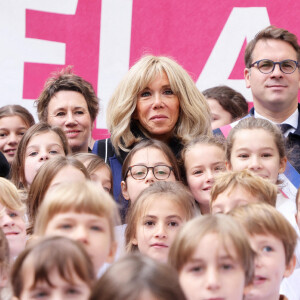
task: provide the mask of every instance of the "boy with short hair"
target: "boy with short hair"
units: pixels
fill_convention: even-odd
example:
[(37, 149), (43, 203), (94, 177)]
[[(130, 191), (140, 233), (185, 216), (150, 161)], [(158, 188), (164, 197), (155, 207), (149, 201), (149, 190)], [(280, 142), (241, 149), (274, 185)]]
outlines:
[(262, 202), (275, 206), (277, 195), (277, 186), (248, 170), (244, 170), (240, 171), (230, 171), (218, 174), (215, 178), (215, 181), (211, 191), (211, 196), (210, 209), (212, 214), (221, 213), (227, 213), (233, 208), (251, 203)]
[(300, 210), (299, 212), (300, 206), (300, 188), (299, 188), (297, 193), (296, 200), (296, 209), (297, 207), (295, 218), (295, 224), (292, 224), (297, 233), (298, 237), (298, 240), (297, 245), (295, 250), (296, 260), (296, 267), (292, 275), (282, 281), (280, 289), (280, 292), (288, 297), (288, 299), (300, 299), (300, 291), (299, 287), (300, 277), (300, 246), (299, 242), (300, 232)]
[(37, 217), (34, 232), (38, 236), (51, 236), (56, 235), (65, 236), (78, 241), (82, 243), (92, 260), (96, 274), (105, 262), (113, 262), (116, 249), (116, 245), (114, 229), (119, 223), (119, 217), (116, 203), (106, 191), (102, 190), (92, 182), (76, 182), (70, 183), (60, 184), (47, 193), (46, 197), (41, 204)]
[(169, 256), (169, 263), (178, 271), (180, 284), (186, 296), (187, 300), (208, 299), (219, 299), (242, 300), (244, 296), (245, 291), (252, 280), (254, 271), (254, 253), (250, 246), (246, 233), (234, 219), (230, 216), (222, 214), (208, 215), (197, 217), (187, 222), (181, 229), (177, 235), (170, 249)]
[(269, 300), (288, 299), (279, 293), (282, 279), (291, 275), (294, 269), (296, 260), (294, 253), (297, 241), (297, 235), (294, 229), (286, 219), (274, 208), (269, 205), (262, 203), (256, 203), (245, 206), (236, 208), (229, 213), (238, 221), (247, 231), (251, 246), (256, 253), (255, 264), (255, 272), (252, 286), (245, 298), (247, 300), (253, 299), (258, 300)]

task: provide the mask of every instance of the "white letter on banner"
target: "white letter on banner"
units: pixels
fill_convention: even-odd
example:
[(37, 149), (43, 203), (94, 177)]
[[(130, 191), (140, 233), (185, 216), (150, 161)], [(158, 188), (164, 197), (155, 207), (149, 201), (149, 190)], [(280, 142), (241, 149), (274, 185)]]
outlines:
[(266, 7), (261, 7), (239, 8), (235, 7), (232, 11), (203, 69), (197, 81), (196, 85), (201, 90), (219, 85), (227, 85), (241, 92), (248, 100), (252, 99), (251, 91), (245, 87), (245, 83), (244, 80), (232, 80), (228, 79), (234, 67), (244, 42), (246, 37), (247, 41), (249, 41), (262, 29), (270, 25), (270, 22)]
[(117, 85), (129, 69), (130, 49), (131, 28), (132, 10), (132, 0), (102, 0), (101, 14), (100, 39), (100, 46), (98, 83), (97, 90), (98, 96), (101, 100), (101, 106), (99, 115), (97, 119), (97, 128), (107, 128), (106, 123), (106, 111), (107, 103)]
[(67, 14), (75, 14), (78, 0), (22, 0), (8, 0), (0, 2), (0, 9), (1, 13), (0, 24), (0, 39), (3, 46), (0, 49), (0, 85), (1, 95), (0, 106), (8, 104), (20, 104), (28, 109), (36, 117), (36, 110), (33, 106), (33, 101), (22, 101), (24, 66), (24, 62), (29, 62), (55, 64), (65, 64), (65, 44), (57, 42), (40, 40), (40, 39), (25, 38), (26, 14), (26, 9), (38, 10), (47, 12)]

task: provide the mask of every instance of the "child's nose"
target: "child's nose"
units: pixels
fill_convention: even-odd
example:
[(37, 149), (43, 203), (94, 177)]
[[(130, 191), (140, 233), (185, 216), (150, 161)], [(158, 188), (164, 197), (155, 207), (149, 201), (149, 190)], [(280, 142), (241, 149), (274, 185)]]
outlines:
[(55, 289), (56, 290), (52, 290), (52, 292), (49, 298), (49, 300), (65, 300), (66, 295), (64, 294), (63, 290)]
[(16, 145), (18, 143), (18, 139), (16, 134), (14, 133), (10, 133), (9, 138), (9, 142), (7, 142), (11, 145)]
[(206, 173), (206, 181), (209, 182), (213, 182), (214, 180), (213, 172), (211, 170), (207, 170)]
[(40, 156), (40, 161), (44, 161), (49, 160), (49, 153), (45, 151), (46, 152), (42, 152)]
[(261, 168), (261, 166), (260, 159), (256, 156), (252, 156), (250, 160), (250, 162), (248, 168), (249, 169), (253, 171), (254, 171)]
[(217, 269), (213, 267), (209, 268), (208, 268), (206, 272), (206, 281), (207, 285), (206, 288), (210, 290), (215, 290), (219, 289), (220, 285), (219, 280), (219, 274)]
[(10, 227), (14, 225), (15, 224), (14, 220), (9, 214), (5, 213), (1, 218), (0, 223), (2, 228), (3, 227)]
[(72, 239), (73, 239), (84, 244), (87, 244), (88, 242), (88, 233), (87, 229), (83, 226), (77, 226), (73, 232), (72, 235)]
[(256, 253), (255, 256), (254, 262), (255, 264), (255, 268), (260, 268), (262, 265), (262, 259), (260, 254)]
[(145, 181), (146, 183), (150, 183), (150, 184), (156, 181), (156, 177), (155, 179), (153, 172), (153, 169), (149, 169), (148, 172), (147, 177), (146, 175)]
[(155, 234), (155, 236), (159, 238), (165, 238), (167, 237), (167, 233), (166, 226), (163, 224), (157, 224), (156, 236)]

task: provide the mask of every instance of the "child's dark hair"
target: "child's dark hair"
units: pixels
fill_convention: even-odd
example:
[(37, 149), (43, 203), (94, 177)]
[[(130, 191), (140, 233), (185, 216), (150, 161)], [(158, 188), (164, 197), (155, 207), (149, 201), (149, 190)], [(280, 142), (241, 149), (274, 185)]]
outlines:
[(248, 104), (246, 100), (242, 94), (227, 86), (223, 85), (224, 86), (218, 86), (207, 89), (203, 91), (203, 95), (208, 99), (214, 99), (218, 101), (218, 102), (222, 107), (225, 111), (229, 112), (232, 117), (232, 120), (238, 119), (243, 117), (247, 115), (248, 113)]

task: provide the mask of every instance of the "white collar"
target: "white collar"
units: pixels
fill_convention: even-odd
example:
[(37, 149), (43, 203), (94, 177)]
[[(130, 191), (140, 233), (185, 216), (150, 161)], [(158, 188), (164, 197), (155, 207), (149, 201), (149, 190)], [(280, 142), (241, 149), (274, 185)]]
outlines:
[[(297, 129), (298, 125), (298, 121), (299, 115), (298, 106), (291, 116), (289, 116), (286, 120), (279, 124), (289, 124), (293, 127), (287, 131), (284, 135), (287, 136), (290, 132), (294, 132)], [(254, 117), (256, 118), (260, 118), (265, 119), (269, 121), (274, 124), (278, 124), (270, 120), (256, 112), (256, 110), (254, 110)]]

